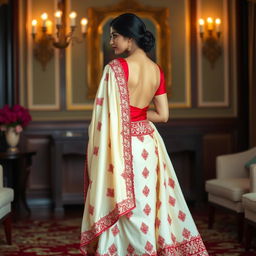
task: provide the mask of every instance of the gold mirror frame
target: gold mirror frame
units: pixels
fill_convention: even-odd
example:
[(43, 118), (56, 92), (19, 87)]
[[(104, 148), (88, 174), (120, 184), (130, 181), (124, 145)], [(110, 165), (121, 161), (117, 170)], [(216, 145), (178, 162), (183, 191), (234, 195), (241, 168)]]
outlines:
[(103, 51), (101, 48), (102, 29), (106, 21), (125, 12), (131, 12), (143, 18), (147, 18), (153, 22), (156, 27), (157, 42), (156, 53), (156, 61), (162, 68), (164, 72), (168, 91), (170, 91), (171, 83), (171, 69), (170, 46), (170, 30), (168, 22), (169, 20), (169, 9), (167, 8), (143, 6), (134, 0), (124, 0), (118, 4), (109, 7), (93, 8), (88, 8), (88, 21), (89, 19), (87, 39), (88, 38), (87, 56), (88, 62), (87, 68), (88, 80), (88, 92), (87, 94), (88, 98), (94, 98), (101, 78), (103, 67)]

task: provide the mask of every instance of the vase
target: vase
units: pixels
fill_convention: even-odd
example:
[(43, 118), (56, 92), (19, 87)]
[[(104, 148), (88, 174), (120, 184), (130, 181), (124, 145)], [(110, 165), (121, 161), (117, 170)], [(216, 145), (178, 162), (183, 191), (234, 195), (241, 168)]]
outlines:
[(5, 132), (6, 141), (8, 145), (8, 150), (6, 151), (10, 152), (14, 152), (12, 153), (19, 151), (17, 146), (19, 142), (20, 138), (20, 133), (17, 133), (15, 129), (15, 127), (9, 127)]

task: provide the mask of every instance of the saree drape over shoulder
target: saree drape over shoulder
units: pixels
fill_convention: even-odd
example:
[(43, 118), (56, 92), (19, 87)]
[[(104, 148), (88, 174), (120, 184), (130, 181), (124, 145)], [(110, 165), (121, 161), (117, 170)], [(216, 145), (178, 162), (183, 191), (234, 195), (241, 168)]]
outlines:
[[(154, 256), (199, 255), (208, 255), (202, 240), (195, 225), (185, 201), (172, 165), (161, 137), (152, 123), (146, 120), (131, 122), (129, 96), (125, 72), (119, 60), (115, 59), (105, 67), (95, 100), (93, 113), (89, 131), (89, 141), (87, 151), (87, 170), (89, 181), (89, 186), (87, 191), (82, 225), (81, 242), (81, 252), (85, 255), (108, 256), (142, 256), (150, 255)], [(91, 244), (94, 244), (94, 251), (88, 250)]]

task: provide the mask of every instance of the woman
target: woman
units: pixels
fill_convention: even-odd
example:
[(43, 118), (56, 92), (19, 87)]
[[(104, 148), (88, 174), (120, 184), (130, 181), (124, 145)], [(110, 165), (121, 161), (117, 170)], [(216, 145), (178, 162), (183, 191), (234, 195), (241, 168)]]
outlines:
[[(89, 140), (87, 152), (87, 169), (89, 180), (82, 225), (81, 244), (81, 250), (84, 255), (114, 255), (122, 256), (129, 255), (133, 256), (152, 255), (208, 255), (204, 245), (188, 209), (180, 188), (173, 168), (161, 138), (152, 122), (167, 122), (169, 115), (168, 104), (163, 73), (159, 66), (150, 60), (146, 54), (154, 45), (155, 40), (152, 34), (147, 30), (142, 20), (134, 14), (127, 13), (119, 16), (110, 23), (110, 44), (117, 55), (125, 52), (129, 55), (126, 59), (120, 58), (113, 60), (105, 67), (95, 100), (92, 119), (89, 130)], [(147, 110), (152, 99), (156, 110)]]

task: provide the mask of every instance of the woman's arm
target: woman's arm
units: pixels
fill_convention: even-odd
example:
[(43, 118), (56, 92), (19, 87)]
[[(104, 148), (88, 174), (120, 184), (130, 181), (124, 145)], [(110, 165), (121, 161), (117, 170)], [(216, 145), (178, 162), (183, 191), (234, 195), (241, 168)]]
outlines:
[(158, 95), (154, 97), (153, 101), (155, 108), (155, 110), (148, 110), (147, 113), (147, 118), (149, 121), (156, 122), (167, 122), (169, 118), (169, 110), (167, 94), (165, 92), (164, 94)]

